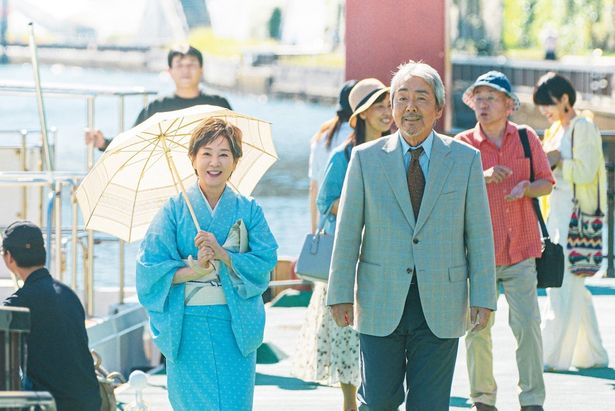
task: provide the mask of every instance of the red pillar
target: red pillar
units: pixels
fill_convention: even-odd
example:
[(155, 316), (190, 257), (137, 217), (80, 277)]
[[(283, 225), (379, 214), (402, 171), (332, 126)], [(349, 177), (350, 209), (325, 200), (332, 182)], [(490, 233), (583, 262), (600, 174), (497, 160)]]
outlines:
[[(346, 0), (346, 31), (345, 36), (346, 60), (345, 79), (360, 79), (368, 77), (376, 77), (386, 84), (390, 84), (392, 73), (401, 64), (411, 59), (416, 61), (421, 60), (435, 68), (439, 73), (447, 89), (447, 101), (449, 101), (450, 87), (450, 67), (448, 55), (448, 40), (447, 33), (448, 15), (447, 0)], [(450, 117), (445, 113), (444, 120), (439, 123), (439, 131), (450, 128), (447, 121)]]

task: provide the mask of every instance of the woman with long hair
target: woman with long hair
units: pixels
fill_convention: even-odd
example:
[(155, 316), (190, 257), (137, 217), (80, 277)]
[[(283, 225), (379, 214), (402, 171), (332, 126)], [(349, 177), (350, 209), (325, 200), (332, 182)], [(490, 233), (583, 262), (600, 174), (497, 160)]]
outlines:
[(348, 100), (350, 92), (357, 82), (356, 80), (348, 80), (341, 88), (335, 117), (328, 120), (322, 124), (318, 132), (313, 136), (310, 147), (309, 166), (308, 175), (310, 182), (309, 190), (310, 200), (311, 232), (314, 233), (318, 225), (318, 211), (316, 203), (317, 196), (323, 180), (328, 162), (332, 152), (342, 143), (347, 139), (352, 130), (348, 122), (352, 114), (352, 109)]
[[(343, 395), (343, 411), (357, 410), (356, 394), (360, 379), (359, 338), (358, 333), (349, 327), (342, 328), (337, 326), (326, 304), (327, 283), (316, 283), (301, 332), (300, 343), (294, 363), (293, 374), (302, 379), (329, 385), (340, 384)], [(375, 140), (389, 133), (393, 120), (388, 88), (377, 79), (369, 78), (358, 82), (350, 92), (349, 99), (353, 112), (348, 122), (354, 130), (344, 143), (333, 152), (329, 161), (322, 186), (319, 191), (317, 203), (320, 217), (325, 219), (324, 230), (329, 233), (334, 233), (338, 205), (348, 164), (353, 147)]]
[[(549, 159), (556, 182), (550, 198), (550, 208), (547, 225), (551, 240), (562, 245), (566, 251), (569, 225), (574, 204), (573, 200), (577, 201), (582, 211), (593, 214), (597, 209), (606, 210), (606, 173), (600, 131), (588, 118), (578, 115), (574, 107), (576, 100), (576, 91), (568, 79), (551, 71), (540, 78), (534, 89), (533, 98), (534, 103), (551, 124), (544, 137), (543, 147)], [(562, 288), (547, 288), (547, 302), (542, 317), (544, 364), (546, 370), (567, 370), (572, 366), (579, 368), (604, 367), (608, 366), (608, 355), (602, 343), (591, 294), (585, 286), (585, 277), (571, 273), (569, 259), (566, 257), (564, 278)]]

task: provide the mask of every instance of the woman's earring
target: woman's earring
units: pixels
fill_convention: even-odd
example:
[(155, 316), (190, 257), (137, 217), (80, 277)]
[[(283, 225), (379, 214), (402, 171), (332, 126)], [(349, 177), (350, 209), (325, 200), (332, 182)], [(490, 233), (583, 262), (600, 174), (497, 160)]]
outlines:
[(565, 106), (564, 108), (564, 112), (567, 113), (569, 112), (568, 106)]

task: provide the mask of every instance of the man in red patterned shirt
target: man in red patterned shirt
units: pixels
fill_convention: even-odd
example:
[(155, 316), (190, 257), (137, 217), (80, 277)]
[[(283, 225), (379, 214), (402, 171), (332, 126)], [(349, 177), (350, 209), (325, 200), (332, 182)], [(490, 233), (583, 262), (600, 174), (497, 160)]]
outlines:
[[(541, 242), (538, 221), (532, 205), (532, 198), (549, 194), (555, 182), (546, 157), (536, 133), (530, 128), (526, 128), (531, 151), (531, 160), (525, 156), (519, 133), (519, 126), (507, 119), (520, 105), (518, 97), (512, 93), (510, 82), (503, 73), (491, 71), (480, 76), (464, 93), (463, 101), (474, 110), (478, 123), (474, 128), (461, 133), (456, 137), (480, 150), (487, 189), (494, 232), (496, 263), (496, 281), (503, 289), (510, 308), (509, 323), (517, 342), (517, 363), (519, 371), (519, 399), (522, 411), (542, 411), (546, 393), (543, 377), (542, 339), (540, 329), (540, 315), (536, 291), (537, 277), (534, 259), (541, 256)], [(488, 327), (480, 331), (466, 333), (467, 360), (473, 408), (479, 411), (495, 411), (497, 386), (493, 374), (493, 361), (491, 335), (492, 317)], [(533, 165), (535, 180), (530, 182), (530, 169)]]

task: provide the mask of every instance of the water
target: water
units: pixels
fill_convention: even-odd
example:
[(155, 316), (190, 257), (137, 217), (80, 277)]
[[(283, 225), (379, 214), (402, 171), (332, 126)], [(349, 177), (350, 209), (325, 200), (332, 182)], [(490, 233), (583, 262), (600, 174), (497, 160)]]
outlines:
[[(208, 90), (226, 96), (236, 111), (272, 122), (273, 136), (279, 159), (258, 184), (253, 195), (263, 207), (266, 217), (279, 244), (279, 256), (297, 256), (305, 234), (309, 229), (308, 188), (307, 170), (310, 138), (322, 122), (330, 118), (335, 107), (295, 101), (270, 99), (266, 97)], [(45, 100), (47, 124), (58, 128), (57, 157), (57, 170), (73, 171), (86, 169), (86, 153), (83, 141), (83, 130), (86, 126), (86, 103), (84, 98), (47, 96)], [(78, 83), (100, 86), (141, 86), (164, 94), (172, 92), (173, 84), (166, 73), (157, 73), (83, 68), (54, 65), (41, 67), (41, 79), (43, 83)], [(39, 129), (35, 96), (0, 96), (0, 129)], [(95, 280), (97, 285), (111, 285), (117, 283), (117, 246), (112, 243), (104, 243), (96, 248), (96, 275)], [(97, 97), (95, 123), (108, 137), (119, 133), (117, 99), (110, 97)], [(0, 66), (0, 79), (31, 81), (33, 77), (30, 65)], [(127, 128), (132, 125), (142, 105), (142, 97), (127, 97), (125, 123)], [(134, 258), (139, 243), (127, 245), (127, 285), (134, 285)], [(65, 225), (69, 220), (68, 201), (64, 201)]]

